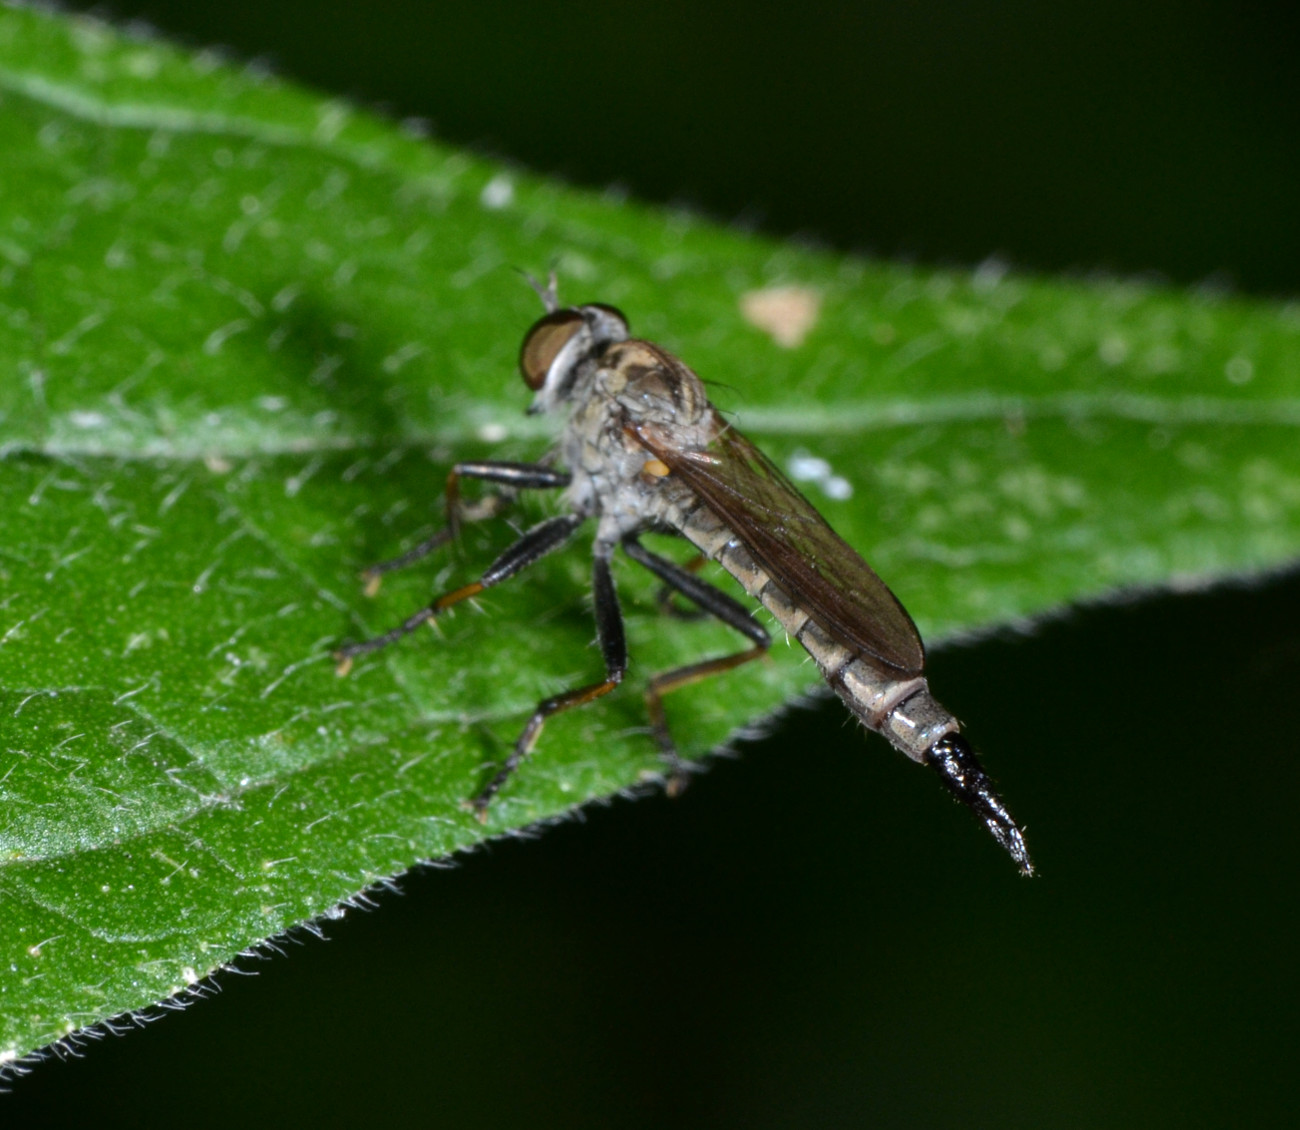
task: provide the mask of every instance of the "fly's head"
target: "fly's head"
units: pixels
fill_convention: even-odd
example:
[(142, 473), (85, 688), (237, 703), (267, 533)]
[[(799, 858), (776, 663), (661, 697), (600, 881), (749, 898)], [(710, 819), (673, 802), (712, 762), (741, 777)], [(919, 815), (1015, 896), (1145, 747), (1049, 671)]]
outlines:
[(524, 381), (536, 394), (528, 412), (532, 414), (548, 412), (571, 400), (582, 378), (592, 372), (609, 346), (628, 340), (630, 335), (626, 318), (615, 308), (601, 303), (553, 309), (534, 323), (524, 338), (519, 357), (520, 371)]

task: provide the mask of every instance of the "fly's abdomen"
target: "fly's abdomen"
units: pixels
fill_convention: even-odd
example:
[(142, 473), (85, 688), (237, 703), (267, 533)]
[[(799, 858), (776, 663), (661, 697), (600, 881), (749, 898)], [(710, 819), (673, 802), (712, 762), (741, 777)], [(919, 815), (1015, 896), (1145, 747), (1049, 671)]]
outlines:
[(922, 763), (935, 743), (959, 728), (955, 718), (931, 697), (925, 679), (920, 676), (900, 678), (842, 644), (800, 607), (796, 597), (779, 587), (735, 535), (706, 505), (695, 504), (673, 510), (668, 519), (706, 556), (716, 561), (774, 616), (788, 634), (799, 642), (816, 662), (824, 678), (864, 726), (885, 736), (891, 743), (914, 760)]
[[(945, 736), (959, 729), (956, 719), (933, 698), (923, 676), (897, 677), (837, 642), (816, 621), (808, 620), (796, 637), (818, 664), (826, 680), (849, 709), (867, 728), (880, 733), (902, 752), (919, 763), (924, 763), (931, 748)], [(768, 598), (762, 602), (775, 612)]]

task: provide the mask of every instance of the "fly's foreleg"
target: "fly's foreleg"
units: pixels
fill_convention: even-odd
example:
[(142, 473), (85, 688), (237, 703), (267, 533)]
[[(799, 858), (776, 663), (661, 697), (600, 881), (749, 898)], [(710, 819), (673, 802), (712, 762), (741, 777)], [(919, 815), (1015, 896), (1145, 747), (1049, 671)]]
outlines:
[(355, 657), (382, 649), (411, 633), (422, 624), (434, 619), (447, 609), (513, 576), (564, 544), (585, 519), (578, 515), (565, 515), (547, 520), (533, 527), (501, 554), (477, 581), (442, 595), (389, 631), (365, 641), (343, 645), (335, 654), (340, 675), (347, 674)]
[(610, 570), (613, 545), (597, 544), (593, 566), (593, 596), (598, 639), (605, 667), (605, 679), (546, 699), (539, 703), (508, 757), (485, 788), (471, 804), (480, 822), (484, 822), (489, 804), (521, 762), (529, 755), (539, 736), (547, 719), (552, 715), (593, 701), (607, 694), (620, 684), (626, 672), (628, 656), (622, 616)]
[[(570, 474), (543, 465), (500, 461), (458, 462), (449, 473), (445, 490), (445, 506), (447, 525), (400, 556), (371, 566), (363, 571), (366, 595), (373, 596), (377, 592), (383, 575), (410, 565), (456, 539), (462, 522), (486, 520), (500, 514), (513, 500), (514, 492), (521, 489), (556, 489), (568, 486), (571, 480)], [(461, 501), (459, 484), (462, 478), (471, 478), (498, 484), (508, 488), (505, 492), (487, 495), (476, 503), (466, 504)]]
[(726, 593), (694, 575), (689, 568), (680, 566), (647, 550), (632, 536), (622, 542), (627, 555), (651, 571), (670, 589), (683, 595), (703, 612), (716, 618), (748, 638), (754, 645), (743, 651), (670, 670), (652, 678), (646, 690), (646, 701), (653, 735), (671, 770), (667, 788), (670, 795), (677, 795), (686, 785), (688, 777), (668, 726), (662, 697), (679, 688), (740, 666), (765, 654), (771, 645), (771, 637), (746, 607)]
[(513, 498), (514, 492), (523, 489), (556, 489), (567, 487), (571, 481), (571, 474), (541, 464), (519, 463), (502, 461), (458, 462), (449, 473), (445, 493), (448, 529), (452, 538), (458, 535), (460, 521), (465, 520), (478, 520), (483, 516), (461, 503), (459, 485), (461, 478), (470, 478), (493, 483), (506, 487), (509, 493), (487, 496), (498, 500), (494, 513), (499, 513)]

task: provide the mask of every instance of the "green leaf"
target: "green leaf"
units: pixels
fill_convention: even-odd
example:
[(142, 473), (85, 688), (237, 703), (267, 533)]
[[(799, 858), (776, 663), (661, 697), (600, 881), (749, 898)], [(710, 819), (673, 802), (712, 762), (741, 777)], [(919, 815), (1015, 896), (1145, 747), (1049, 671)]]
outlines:
[[(1017, 621), (1134, 586), (1187, 585), (1277, 566), (1300, 548), (1300, 310), (1122, 282), (1063, 282), (913, 269), (833, 257), (571, 190), (445, 148), (265, 76), (114, 32), (94, 22), (4, 8), (0, 25), (0, 487), (6, 524), (0, 550), (0, 1062), (81, 1028), (184, 992), (237, 955), (408, 868), (633, 786), (658, 770), (639, 695), (646, 673), (736, 646), (725, 628), (661, 618), (650, 579), (620, 569), (636, 678), (618, 694), (555, 720), (481, 828), (459, 805), (479, 789), (539, 698), (596, 675), (583, 551), (559, 555), (441, 625), (336, 677), (330, 649), (394, 624), (440, 589), (468, 581), (512, 536), (504, 522), (470, 528), (460, 551), (393, 577), (375, 601), (361, 595), (358, 570), (408, 547), (438, 524), (445, 470), (454, 458), (532, 458), (546, 448), (547, 424), (521, 416), (529, 395), (512, 373), (519, 338), (539, 309), (511, 267), (559, 269), (565, 297), (619, 304), (638, 332), (675, 350), (714, 385), (716, 399), (781, 465), (806, 472), (808, 494), (905, 601), (931, 640)], [(776, 648), (774, 659), (672, 696), (669, 716), (685, 751), (700, 756), (810, 682), (799, 650)], [(746, 294), (790, 284), (818, 294), (821, 314), (801, 345), (785, 348), (744, 316)]]

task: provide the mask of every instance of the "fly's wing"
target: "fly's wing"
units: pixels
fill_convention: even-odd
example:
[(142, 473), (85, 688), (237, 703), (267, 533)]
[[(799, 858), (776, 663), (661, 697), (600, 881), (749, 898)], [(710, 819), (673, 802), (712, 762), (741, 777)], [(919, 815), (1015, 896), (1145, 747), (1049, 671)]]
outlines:
[(716, 414), (716, 436), (703, 451), (675, 446), (666, 430), (647, 424), (630, 426), (640, 441), (696, 494), (730, 528), (765, 572), (831, 636), (848, 648), (867, 654), (903, 676), (918, 676), (924, 667), (924, 650), (920, 635), (906, 610), (868, 564), (831, 527), (776, 466), (758, 448)]

